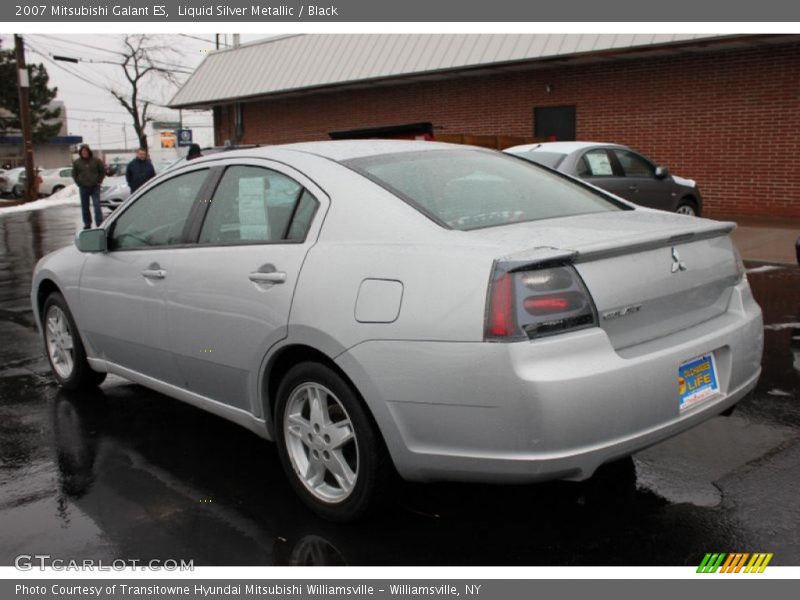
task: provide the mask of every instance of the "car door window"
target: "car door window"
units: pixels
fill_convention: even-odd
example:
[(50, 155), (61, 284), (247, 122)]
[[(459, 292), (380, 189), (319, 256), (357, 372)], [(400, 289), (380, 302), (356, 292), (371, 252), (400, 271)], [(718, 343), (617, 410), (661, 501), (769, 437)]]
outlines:
[(226, 170), (212, 199), (200, 235), (199, 244), (238, 244), (279, 242), (285, 240), (295, 241), (304, 239), (317, 205), (317, 200), (297, 182), (285, 175), (266, 168), (250, 166), (233, 166)]
[(71, 169), (64, 169), (60, 171), (59, 175), (62, 179), (63, 178), (71, 177)]
[(109, 245), (111, 250), (170, 246), (182, 243), (182, 233), (188, 217), (207, 174), (207, 168), (177, 176), (162, 183), (139, 197), (114, 223)]
[(614, 171), (610, 156), (605, 149), (595, 149), (584, 153), (578, 163), (578, 170), (577, 175), (582, 178), (589, 177), (609, 177), (614, 176)]
[(621, 166), (626, 177), (645, 177), (654, 178), (654, 168), (652, 164), (639, 155), (630, 151), (624, 150), (613, 150)]
[(296, 241), (301, 241), (305, 240), (313, 218), (319, 205), (315, 197), (308, 191), (304, 190), (297, 207), (286, 237), (287, 240)]

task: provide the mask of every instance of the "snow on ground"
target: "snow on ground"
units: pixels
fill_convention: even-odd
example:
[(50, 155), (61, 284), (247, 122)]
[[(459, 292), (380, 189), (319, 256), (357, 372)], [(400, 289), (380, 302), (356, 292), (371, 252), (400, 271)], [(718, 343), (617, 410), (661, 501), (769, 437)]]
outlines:
[(23, 212), (42, 209), (57, 206), (80, 206), (80, 200), (77, 185), (71, 184), (48, 197), (39, 199), (30, 203), (11, 206), (3, 206), (0, 202), (0, 216), (12, 213)]

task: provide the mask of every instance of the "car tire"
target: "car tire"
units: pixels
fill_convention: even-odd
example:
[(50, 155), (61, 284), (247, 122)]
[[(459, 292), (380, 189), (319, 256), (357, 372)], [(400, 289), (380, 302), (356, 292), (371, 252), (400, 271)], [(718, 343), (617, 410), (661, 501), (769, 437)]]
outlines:
[(676, 213), (685, 215), (690, 216), (694, 216), (699, 217), (700, 215), (696, 202), (690, 198), (683, 198), (679, 203), (675, 210)]
[(42, 328), (45, 350), (54, 376), (61, 387), (74, 391), (95, 388), (105, 380), (107, 374), (94, 371), (88, 364), (85, 351), (76, 325), (65, 300), (59, 292), (53, 292), (46, 298), (42, 312)]
[(50, 195), (52, 195), (64, 189), (64, 186), (62, 185), (57, 185), (53, 187), (50, 193)]
[(275, 428), (280, 460), (294, 490), (308, 507), (331, 521), (351, 521), (362, 517), (375, 507), (387, 485), (390, 468), (382, 438), (357, 393), (342, 376), (328, 366), (315, 362), (304, 362), (296, 365), (287, 372), (280, 384), (277, 395)]
[(12, 187), (12, 195), (17, 198), (21, 198), (23, 195), (23, 188), (21, 185), (17, 184)]

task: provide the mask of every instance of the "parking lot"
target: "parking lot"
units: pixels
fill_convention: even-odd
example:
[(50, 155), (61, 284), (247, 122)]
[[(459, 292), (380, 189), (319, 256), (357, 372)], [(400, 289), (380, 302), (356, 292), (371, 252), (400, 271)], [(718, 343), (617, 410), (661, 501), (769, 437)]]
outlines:
[(289, 488), (273, 447), (242, 428), (139, 386), (111, 376), (98, 392), (81, 396), (59, 390), (50, 376), (28, 301), (31, 272), (38, 257), (71, 242), (79, 222), (77, 207), (58, 207), (0, 217), (0, 532), (0, 564), (12, 564), (18, 554), (46, 553), (59, 558), (191, 559), (198, 565), (326, 564), (373, 565), (697, 565), (706, 552), (772, 552), (775, 566), (800, 562), (800, 405), (800, 268), (750, 262), (748, 277), (764, 312), (765, 346), (762, 377), (754, 394), (739, 404), (732, 417), (720, 417), (624, 461), (603, 467), (591, 481), (510, 487), (475, 485), (416, 485), (397, 483), (393, 499), (377, 518), (353, 525), (335, 525), (320, 519), (303, 506)]

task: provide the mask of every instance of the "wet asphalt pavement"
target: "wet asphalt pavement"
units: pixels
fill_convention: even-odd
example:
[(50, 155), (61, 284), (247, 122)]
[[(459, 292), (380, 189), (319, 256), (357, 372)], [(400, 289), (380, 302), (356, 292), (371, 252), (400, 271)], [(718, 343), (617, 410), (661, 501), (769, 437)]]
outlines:
[(64, 559), (193, 559), (196, 565), (698, 565), (705, 552), (774, 552), (774, 565), (800, 565), (800, 269), (749, 264), (751, 286), (765, 313), (765, 352), (762, 377), (755, 393), (740, 404), (732, 417), (720, 417), (627, 460), (602, 468), (593, 479), (582, 483), (552, 483), (518, 487), (398, 484), (385, 511), (373, 520), (353, 525), (334, 525), (316, 517), (299, 502), (289, 488), (272, 445), (237, 426), (139, 386), (111, 376), (97, 393), (80, 396), (60, 391), (50, 376), (28, 302), (31, 273), (37, 258), (72, 241), (79, 220), (77, 207), (67, 207), (0, 216), (0, 564), (9, 565), (18, 554), (45, 554)]

